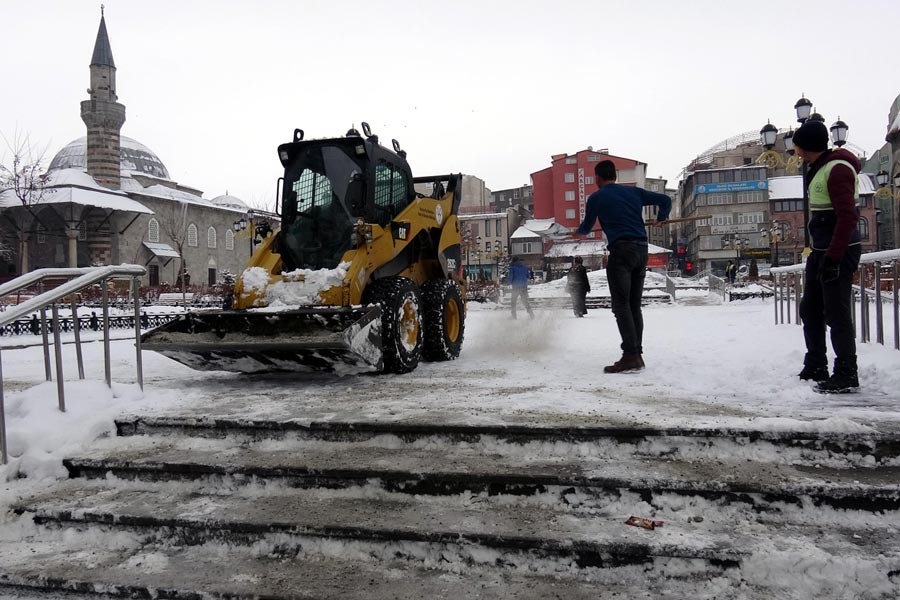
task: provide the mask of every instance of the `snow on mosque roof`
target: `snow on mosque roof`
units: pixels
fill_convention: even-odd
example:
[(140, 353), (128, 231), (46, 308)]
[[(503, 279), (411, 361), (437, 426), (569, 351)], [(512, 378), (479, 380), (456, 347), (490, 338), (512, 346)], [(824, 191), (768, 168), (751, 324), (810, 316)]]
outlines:
[[(133, 175), (146, 175), (161, 179), (170, 180), (170, 176), (166, 167), (155, 153), (146, 146), (135, 140), (126, 136), (120, 136), (121, 173), (123, 177), (129, 177)], [(84, 136), (72, 141), (64, 147), (55, 155), (50, 164), (49, 170), (75, 168), (86, 169), (86, 154), (87, 138)]]

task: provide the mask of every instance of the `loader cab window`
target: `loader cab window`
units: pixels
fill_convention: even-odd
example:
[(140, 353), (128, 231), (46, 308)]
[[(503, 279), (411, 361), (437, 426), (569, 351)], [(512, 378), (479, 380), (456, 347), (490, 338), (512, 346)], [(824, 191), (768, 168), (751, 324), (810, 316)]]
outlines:
[(360, 167), (342, 148), (331, 146), (312, 146), (303, 151), (285, 173), (285, 191), (282, 204), (283, 222), (280, 247), (287, 271), (302, 268), (310, 269), (335, 268), (350, 245), (353, 221), (347, 203), (348, 186), (354, 173), (360, 172)]
[(404, 172), (381, 158), (376, 165), (375, 172), (375, 183), (374, 202), (376, 210), (376, 220), (381, 224), (386, 224), (399, 214), (409, 204), (409, 192), (408, 181)]

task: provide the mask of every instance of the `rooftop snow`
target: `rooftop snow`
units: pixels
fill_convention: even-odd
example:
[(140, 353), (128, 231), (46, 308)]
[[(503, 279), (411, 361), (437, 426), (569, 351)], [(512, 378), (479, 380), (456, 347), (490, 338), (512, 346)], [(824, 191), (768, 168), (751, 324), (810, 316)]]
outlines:
[[(142, 204), (123, 195), (109, 190), (102, 191), (93, 189), (86, 189), (79, 187), (55, 187), (49, 189), (39, 203), (41, 205), (68, 203), (85, 206), (90, 206), (105, 209), (146, 214), (153, 214), (153, 211)], [(20, 206), (20, 202), (11, 191), (0, 194), (0, 207), (8, 207)]]

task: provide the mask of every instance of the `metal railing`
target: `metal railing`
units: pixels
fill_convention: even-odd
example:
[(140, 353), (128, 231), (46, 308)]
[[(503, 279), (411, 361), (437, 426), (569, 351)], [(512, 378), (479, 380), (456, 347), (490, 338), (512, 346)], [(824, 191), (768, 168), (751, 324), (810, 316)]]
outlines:
[[(108, 280), (113, 279), (132, 279), (132, 293), (134, 298), (137, 382), (143, 390), (142, 362), (140, 336), (140, 279), (146, 272), (143, 267), (136, 265), (121, 265), (100, 267), (59, 269), (38, 269), (0, 286), (0, 296), (11, 294), (48, 278), (71, 279), (65, 283), (0, 313), (0, 327), (25, 315), (40, 311), (41, 318), (41, 330), (46, 381), (52, 381), (46, 308), (51, 307), (53, 338), (59, 411), (66, 411), (58, 303), (68, 296), (71, 300), (72, 315), (77, 315), (76, 294), (86, 287), (99, 283), (101, 287), (103, 316), (102, 323), (103, 334), (105, 381), (111, 388), (111, 373), (109, 323), (109, 303)], [(2, 350), (0, 350), (0, 458), (5, 465), (8, 459), (2, 369)], [(84, 379), (84, 370), (79, 319), (73, 319), (73, 327), (79, 379)]]
[[(876, 342), (883, 345), (885, 341), (884, 330), (884, 303), (890, 303), (893, 317), (893, 330), (894, 348), (900, 351), (900, 304), (898, 284), (898, 277), (900, 269), (900, 249), (863, 254), (860, 260), (859, 271), (859, 286), (853, 286), (855, 292), (851, 296), (851, 311), (854, 321), (854, 328), (859, 327), (859, 340), (864, 343), (870, 342), (872, 321), (870, 304), (874, 305), (875, 319)], [(781, 267), (771, 268), (774, 279), (775, 301), (775, 324), (784, 324), (787, 316), (787, 323), (791, 324), (791, 306), (793, 302), (794, 323), (801, 324), (800, 313), (800, 299), (806, 284), (805, 263)], [(891, 292), (886, 294), (882, 289), (884, 267), (890, 269)], [(858, 296), (860, 305), (858, 312), (856, 306)]]

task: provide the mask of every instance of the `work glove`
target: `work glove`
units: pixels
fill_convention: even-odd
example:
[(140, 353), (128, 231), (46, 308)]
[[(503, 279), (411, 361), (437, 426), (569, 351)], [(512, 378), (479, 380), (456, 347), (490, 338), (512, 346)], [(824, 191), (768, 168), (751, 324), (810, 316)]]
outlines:
[(836, 281), (839, 277), (840, 273), (840, 261), (838, 261), (826, 256), (824, 258), (820, 268), (820, 281), (823, 283), (828, 283)]

